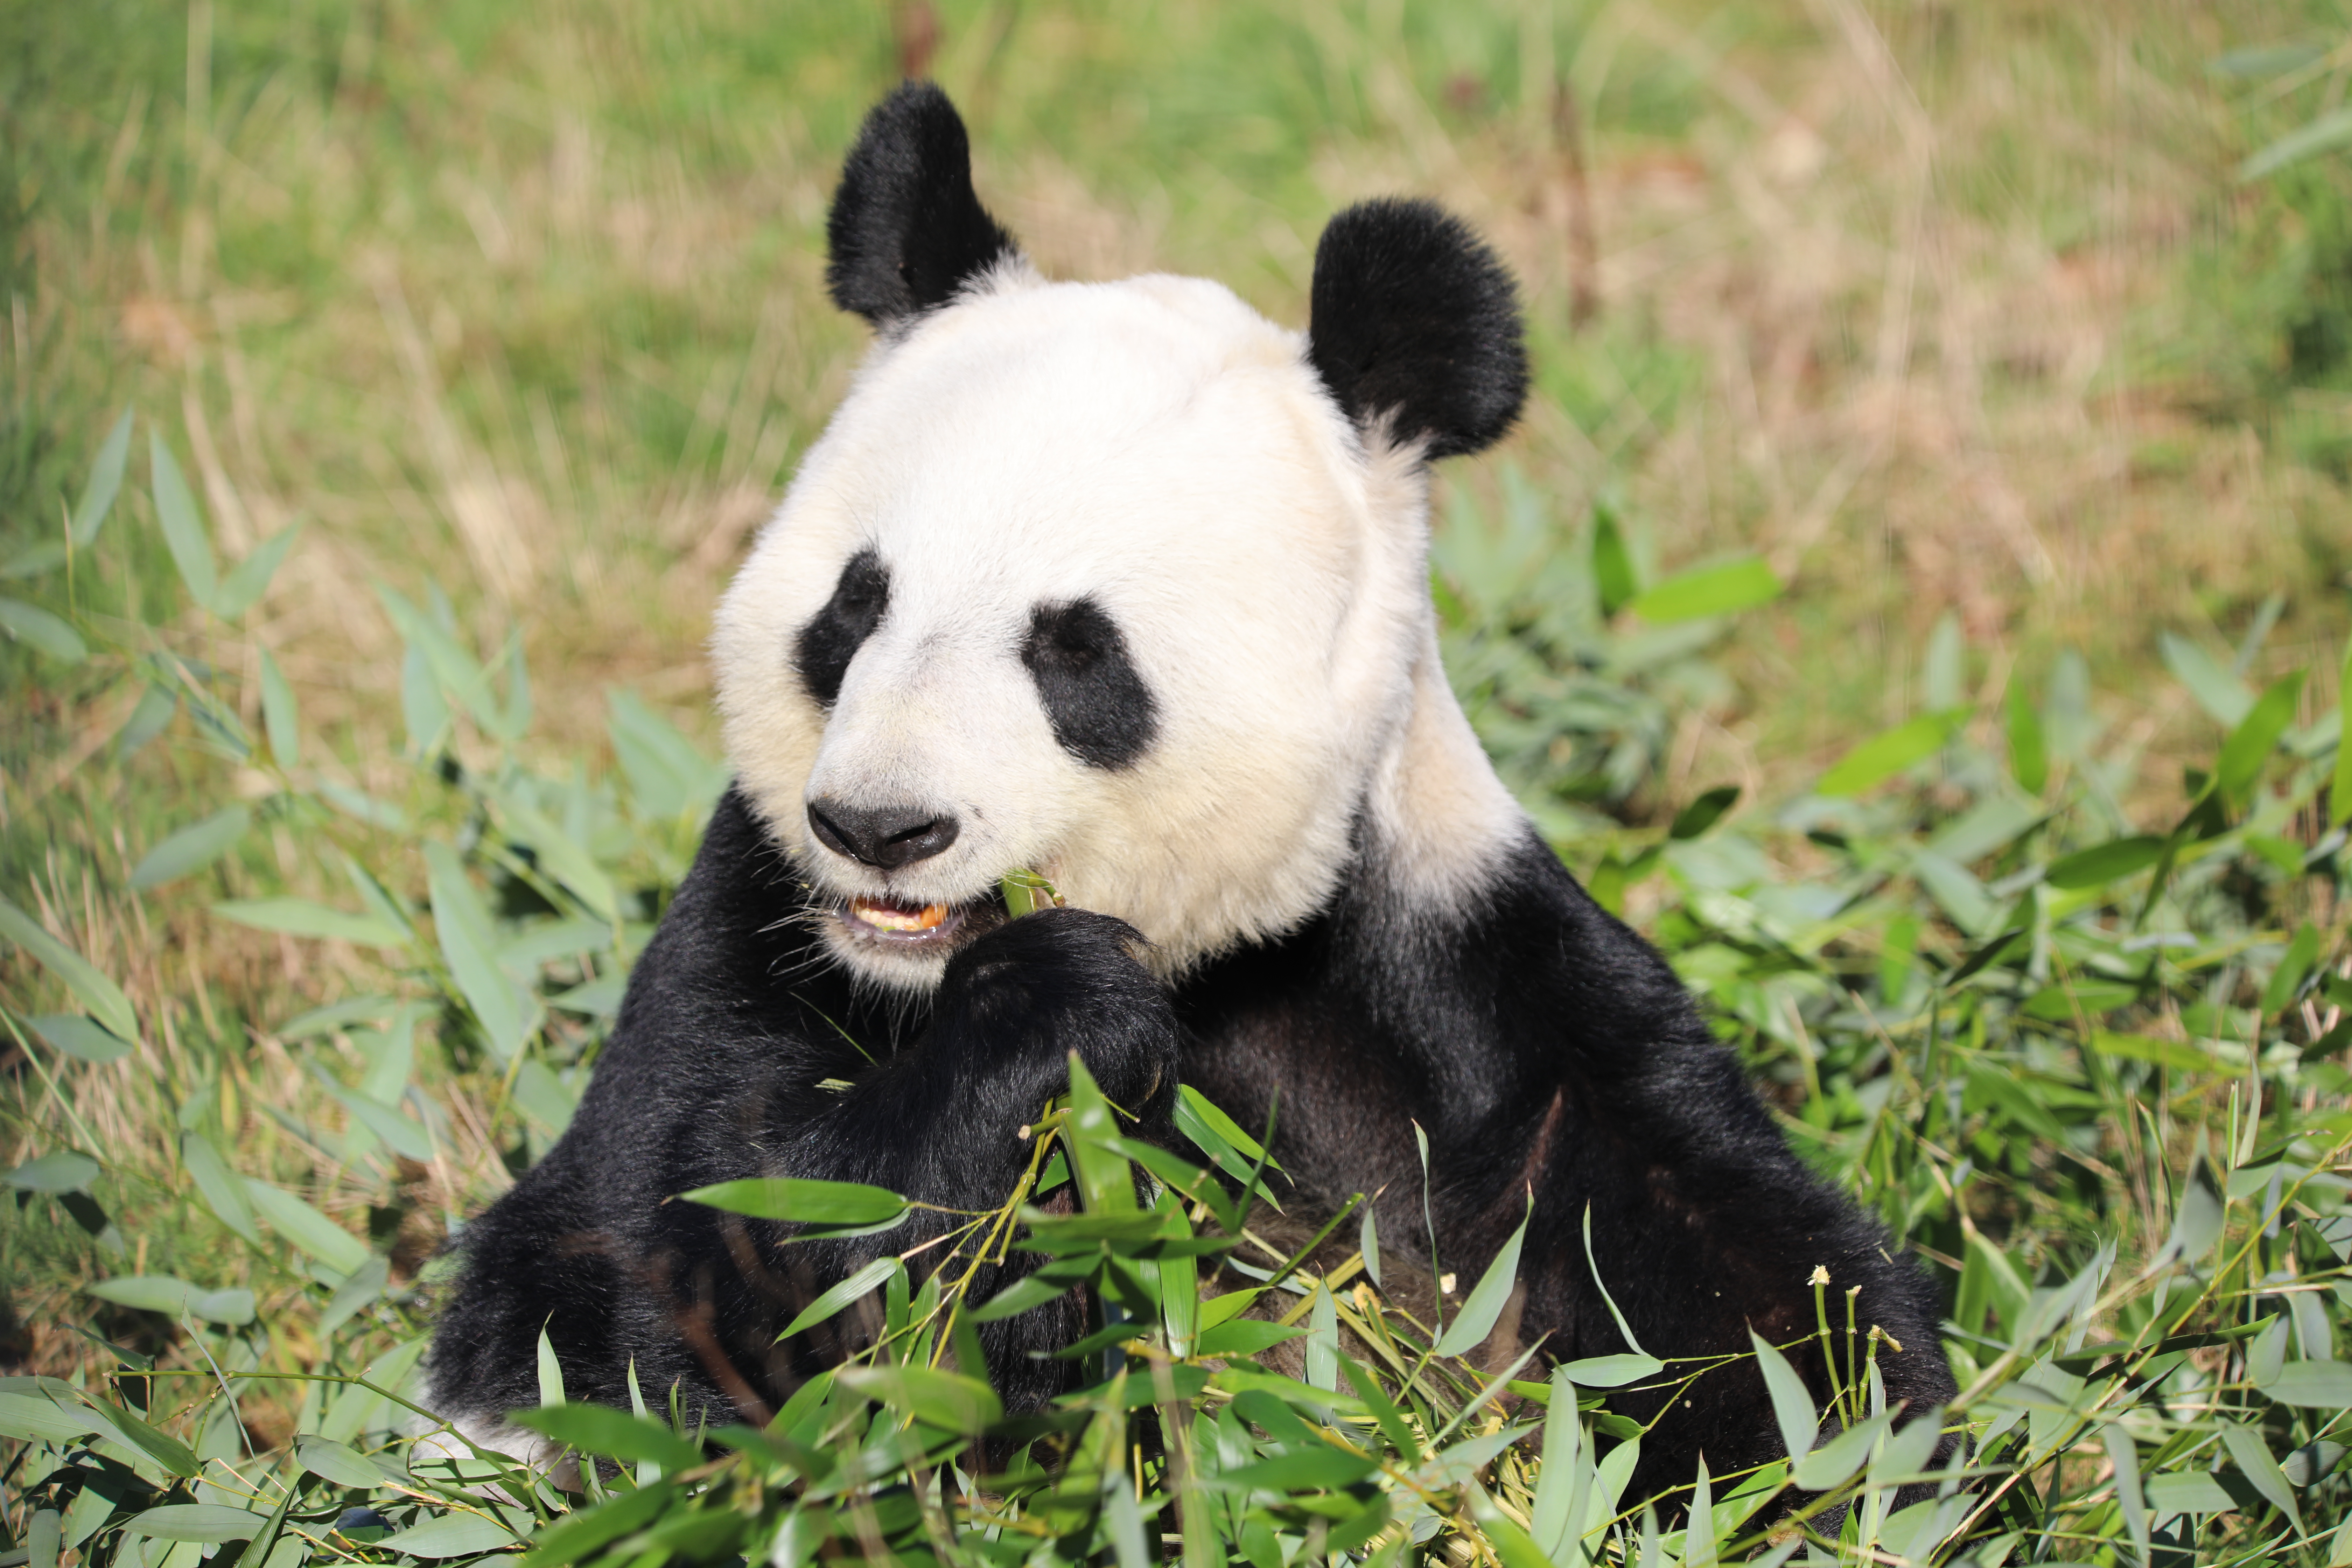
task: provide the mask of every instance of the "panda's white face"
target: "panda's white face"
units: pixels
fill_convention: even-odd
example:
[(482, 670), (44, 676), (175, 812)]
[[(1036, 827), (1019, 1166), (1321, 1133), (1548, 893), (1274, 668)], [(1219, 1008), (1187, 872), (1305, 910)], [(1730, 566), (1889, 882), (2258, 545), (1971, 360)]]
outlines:
[(1107, 285), (1052, 284), (1011, 263), (877, 347), (719, 608), (713, 649), (729, 747), (741, 784), (810, 886), (813, 914), (837, 955), (870, 980), (912, 990), (935, 984), (949, 953), (1003, 918), (996, 883), (1011, 869), (1034, 868), (1076, 904), (1124, 917), (1150, 940), (1154, 964), (1170, 974), (1236, 942), (1292, 928), (1322, 904), (1351, 855), (1351, 833), (1434, 667), (1424, 574), (1424, 473), (1413, 451), (1367, 450), (1302, 357), (1300, 342), (1213, 283), (1155, 276)]

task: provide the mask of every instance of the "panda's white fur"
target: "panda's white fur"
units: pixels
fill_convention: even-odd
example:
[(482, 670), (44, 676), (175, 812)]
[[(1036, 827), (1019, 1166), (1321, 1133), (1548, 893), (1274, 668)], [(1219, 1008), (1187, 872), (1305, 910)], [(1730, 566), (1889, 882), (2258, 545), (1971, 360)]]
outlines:
[[(1048, 282), (1010, 260), (877, 346), (721, 605), (711, 647), (729, 750), (743, 788), (826, 904), (858, 895), (958, 906), (982, 900), (1009, 869), (1035, 868), (1076, 905), (1120, 916), (1143, 932), (1163, 973), (1297, 925), (1327, 903), (1360, 826), (1380, 845), (1384, 871), (1441, 904), (1465, 896), (1523, 827), (1444, 683), (1426, 583), (1427, 469), (1416, 447), (1360, 435), (1305, 358), (1304, 342), (1213, 281), (1154, 275), (1112, 283)], [(1158, 705), (1159, 732), (1131, 766), (1092, 767), (1058, 745), (1019, 650), (1034, 605), (1087, 596), (1109, 611)], [(869, 548), (889, 566), (889, 612), (855, 658), (829, 714), (807, 691), (790, 658), (793, 635), (824, 605), (846, 560)], [(856, 803), (921, 801), (959, 817), (961, 835), (947, 851), (886, 871), (834, 851), (810, 834), (805, 802), (821, 795)], [(839, 957), (873, 981), (907, 989), (935, 985), (948, 953), (862, 940), (835, 918), (827, 935)]]

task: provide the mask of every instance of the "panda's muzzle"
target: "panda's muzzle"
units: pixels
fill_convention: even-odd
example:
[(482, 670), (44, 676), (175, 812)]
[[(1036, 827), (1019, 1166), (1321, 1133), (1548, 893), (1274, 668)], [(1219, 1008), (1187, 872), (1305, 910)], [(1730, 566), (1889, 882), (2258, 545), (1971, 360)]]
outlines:
[[(954, 815), (924, 805), (857, 806), (836, 797), (820, 795), (808, 801), (805, 811), (813, 836), (827, 848), (845, 858), (886, 873), (898, 871), (944, 852), (959, 839), (960, 821)], [(898, 951), (946, 949), (971, 933), (971, 917), (979, 913), (982, 930), (989, 924), (989, 899), (972, 904), (937, 902), (881, 893), (851, 894), (835, 910), (851, 937)]]

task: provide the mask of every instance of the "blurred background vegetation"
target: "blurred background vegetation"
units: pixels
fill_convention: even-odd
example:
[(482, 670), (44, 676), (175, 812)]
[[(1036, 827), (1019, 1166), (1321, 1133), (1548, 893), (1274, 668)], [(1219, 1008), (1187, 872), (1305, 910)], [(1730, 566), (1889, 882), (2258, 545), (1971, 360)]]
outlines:
[[(2346, 8), (2329, 0), (1451, 4), (498, 4), (0, 0), (0, 893), (122, 985), (137, 1054), (57, 1055), (16, 1027), (0, 1164), (79, 1148), (105, 1174), (24, 1180), (0, 1220), (0, 1352), (29, 1372), (112, 1366), (73, 1323), (145, 1353), (190, 1354), (170, 1317), (81, 1292), (108, 1274), (258, 1289), (281, 1361), (355, 1367), (417, 1326), (402, 1289), (445, 1232), (561, 1127), (633, 946), (689, 849), (717, 746), (700, 647), (713, 600), (845, 384), (866, 336), (823, 299), (823, 210), (857, 117), (904, 72), (936, 75), (971, 122), (981, 194), (1052, 276), (1094, 279), (1158, 268), (1218, 277), (1279, 321), (1303, 321), (1313, 242), (1332, 209), (1374, 193), (1433, 194), (1489, 234), (1523, 280), (1538, 388), (1515, 437), (1440, 475), (1438, 579), (1455, 678), (1500, 764), (1577, 871), (1668, 947), (1833, 1169), (1934, 1258), (1969, 1332), (2021, 1330), (2025, 1289), (2077, 1275), (2105, 1235), (2153, 1249), (2200, 1137), (2223, 1164), (2296, 1147), (2294, 1126), (2231, 1121), (2243, 1063), (2278, 1062), (2264, 1115), (2341, 1114), (2332, 994), (2344, 929), (2328, 802), (2352, 558), (2352, 184)], [(2211, 850), (2174, 900), (2132, 853), (2071, 874), (2114, 894), (2061, 912), (2115, 929), (2088, 1002), (2004, 911), (2066, 852), (2183, 833)], [(288, 1262), (189, 1194), (192, 1133), (364, 1237), (381, 1303), (349, 1306), (352, 1268)], [(436, 834), (462, 850), (525, 1006), (512, 1032), (452, 954), (451, 883), (415, 850)], [(151, 433), (185, 470), (186, 507), (226, 563), (286, 542), (249, 604), (199, 599)], [(1754, 555), (1780, 584), (1711, 616), (1643, 615), (1643, 589)], [(293, 895), (439, 931), (412, 952), (256, 906)], [(138, 431), (106, 531), (66, 543), (121, 410)], [(2146, 1054), (2121, 1077), (2075, 1047), (2112, 1023), (2137, 1039), (2239, 1041), (2241, 1057)], [(11, 1019), (58, 1016), (58, 970), (25, 946), (0, 958)], [(1941, 999), (2000, 976), (1962, 1072), (1934, 1054)], [(354, 1095), (432, 1133), (431, 1160), (393, 1155)], [(2215, 755), (2263, 715), (2266, 797)], [(551, 821), (607, 869), (562, 881)], [(1919, 1119), (1899, 1159), (1872, 1131), (1889, 1108)], [(273, 1443), (305, 1418), (289, 1397), (247, 1423)], [(1936, 1132), (1937, 1066), (1969, 1089)]]

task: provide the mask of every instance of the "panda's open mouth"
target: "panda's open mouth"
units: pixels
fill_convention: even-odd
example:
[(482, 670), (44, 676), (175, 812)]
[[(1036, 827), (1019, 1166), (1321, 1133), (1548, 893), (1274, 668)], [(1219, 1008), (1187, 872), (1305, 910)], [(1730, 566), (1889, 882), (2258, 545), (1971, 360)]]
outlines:
[(838, 907), (837, 916), (853, 938), (902, 949), (951, 946), (965, 934), (977, 934), (966, 929), (975, 925), (974, 916), (990, 913), (992, 899), (958, 904), (914, 901), (855, 894)]

